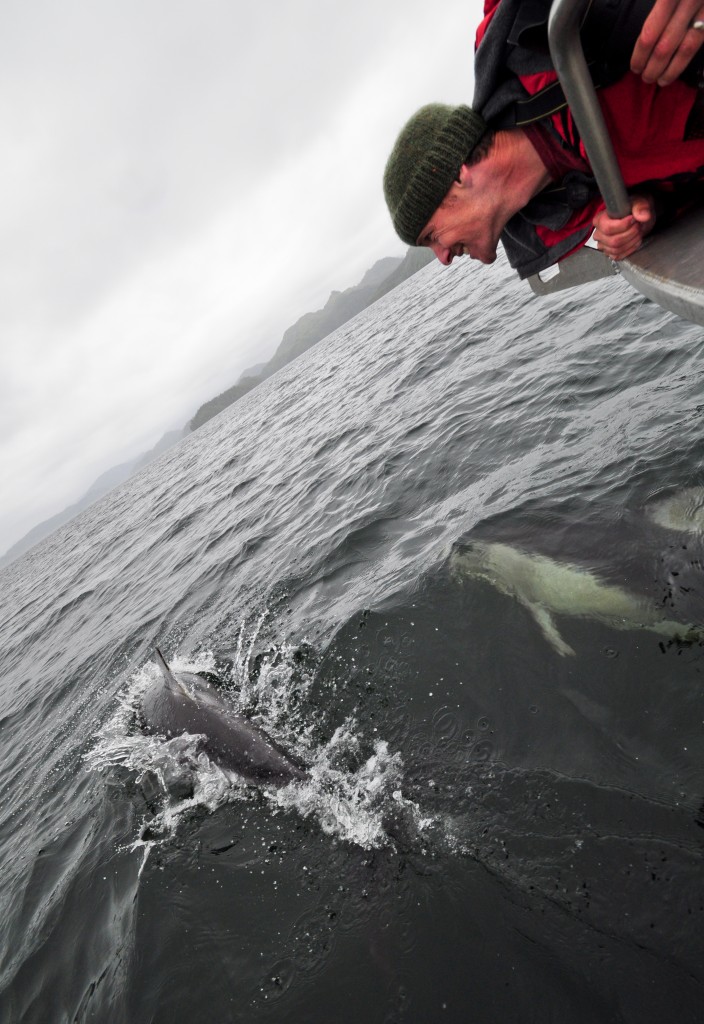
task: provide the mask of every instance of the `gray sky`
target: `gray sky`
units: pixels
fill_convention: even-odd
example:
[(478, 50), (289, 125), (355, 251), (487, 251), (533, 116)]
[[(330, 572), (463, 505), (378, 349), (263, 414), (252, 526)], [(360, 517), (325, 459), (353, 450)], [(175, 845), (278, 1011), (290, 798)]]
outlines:
[(416, 106), (428, 101), (471, 102), (473, 39), (482, 1), (360, 0), (344, 7), (317, 0), (252, 5), (232, 0), (4, 0), (0, 14), (0, 238), (0, 462), (4, 497), (0, 514), (0, 554), (37, 523), (78, 499), (101, 472), (150, 448), (166, 430), (184, 425), (200, 403), (234, 383), (242, 369), (270, 357), (286, 327), (305, 312), (321, 307), (331, 290), (353, 285), (376, 258), (405, 251), (391, 229), (380, 186), (384, 162), (397, 131)]

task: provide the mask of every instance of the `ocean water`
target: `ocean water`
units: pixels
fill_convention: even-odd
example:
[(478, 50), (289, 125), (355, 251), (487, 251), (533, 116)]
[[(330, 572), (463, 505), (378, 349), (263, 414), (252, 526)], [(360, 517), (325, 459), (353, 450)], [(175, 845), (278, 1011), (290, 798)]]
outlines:
[[(703, 468), (704, 334), (612, 280), (550, 299), (533, 297), (502, 262), (489, 269), (462, 262), (425, 269), (1, 572), (0, 804), (0, 1019), (4, 1022), (170, 1022), (425, 1022), (618, 1024), (704, 1021), (704, 830), (703, 541), (695, 515), (685, 528), (652, 511), (681, 490), (695, 513)], [(275, 790), (250, 786), (207, 759), (196, 737), (151, 737), (139, 730), (139, 696), (157, 677), (156, 644), (177, 668), (216, 673), (224, 695), (310, 765), (311, 781)]]

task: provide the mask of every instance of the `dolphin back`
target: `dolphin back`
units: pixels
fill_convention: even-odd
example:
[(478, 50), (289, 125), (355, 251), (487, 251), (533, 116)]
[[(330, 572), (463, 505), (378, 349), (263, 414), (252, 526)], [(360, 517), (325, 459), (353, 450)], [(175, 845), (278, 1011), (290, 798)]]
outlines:
[[(158, 648), (155, 655), (163, 679), (151, 685), (142, 698), (142, 717), (148, 730), (163, 734), (170, 738), (181, 733), (188, 733), (202, 736), (202, 747), (211, 758), (224, 767), (232, 769), (251, 781), (282, 785), (294, 780), (303, 781), (309, 777), (304, 765), (298, 759), (283, 748), (261, 728), (244, 716), (237, 713), (207, 681), (192, 673), (174, 674)], [(183, 675), (183, 682), (178, 678)]]

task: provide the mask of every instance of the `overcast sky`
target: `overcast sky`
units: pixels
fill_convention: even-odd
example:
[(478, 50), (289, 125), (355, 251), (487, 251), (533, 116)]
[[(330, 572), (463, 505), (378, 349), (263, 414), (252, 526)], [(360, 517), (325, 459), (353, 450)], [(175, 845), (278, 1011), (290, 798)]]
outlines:
[(4, 495), (0, 511), (0, 554), (36, 524), (79, 498), (101, 472), (150, 448), (167, 429), (184, 426), (199, 404), (234, 383), (242, 370), (271, 356), (284, 330), (302, 314), (323, 305), (330, 291), (354, 285), (376, 258), (404, 252), (390, 225), (380, 186), (387, 152), (404, 120), (424, 101), (471, 102), (473, 33), (481, 15), (481, 1), (359, 0), (343, 7), (321, 0), (252, 4), (232, 0), (3, 0), (0, 16), (0, 339), (0, 463)]

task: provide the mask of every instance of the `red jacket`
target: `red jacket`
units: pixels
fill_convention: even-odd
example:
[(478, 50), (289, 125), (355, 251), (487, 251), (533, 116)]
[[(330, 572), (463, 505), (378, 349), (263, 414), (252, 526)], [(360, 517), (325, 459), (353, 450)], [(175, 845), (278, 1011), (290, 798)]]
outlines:
[[(696, 96), (696, 90), (677, 80), (666, 88), (645, 84), (640, 77), (630, 72), (616, 83), (601, 90), (597, 94), (618, 163), (627, 189), (637, 191), (639, 186), (650, 183), (645, 192), (670, 191), (674, 188), (674, 179), (682, 175), (701, 174), (704, 170), (704, 139), (684, 141), (685, 127)], [(604, 208), (603, 199), (596, 197), (573, 215), (561, 229), (554, 231), (541, 225), (535, 226), (539, 236), (549, 247), (579, 228), (591, 226), (597, 212)], [(564, 120), (558, 112), (549, 118), (553, 130), (565, 141)], [(567, 119), (572, 128), (572, 137), (579, 140), (576, 149), (589, 166), (587, 154), (568, 110)], [(532, 83), (525, 80), (544, 76), (521, 76), (522, 83), (530, 92)]]
[[(704, 180), (704, 139), (684, 141), (686, 123), (697, 95), (697, 90), (679, 80), (664, 88), (647, 84), (629, 71), (614, 83), (599, 90), (597, 94), (626, 187), (631, 191), (646, 183), (650, 192), (669, 192), (682, 180)], [(550, 204), (550, 195), (556, 196), (555, 210), (560, 189), (551, 187), (508, 224), (504, 245), (512, 263), (523, 277), (555, 262), (583, 244), (590, 237), (593, 218), (604, 205), (599, 196), (586, 197), (578, 209), (564, 209), (564, 216), (557, 216)], [(586, 174), (591, 174), (589, 161), (568, 107), (538, 121), (575, 156), (583, 160)], [(498, 77), (498, 69), (488, 65), (481, 47), (501, 3), (507, 12), (512, 0), (486, 0), (484, 18), (477, 31), (477, 72)], [(513, 74), (514, 90), (517, 79), (525, 96), (534, 96), (558, 78), (552, 69)], [(498, 116), (495, 102), (488, 101), (494, 115), (487, 119), (506, 127), (510, 122), (509, 103)], [(493, 55), (488, 41), (485, 48), (496, 64), (496, 34), (494, 30)], [(502, 69), (504, 88), (510, 91), (506, 83), (507, 73)], [(520, 0), (513, 0), (513, 6), (520, 8)], [(529, 67), (531, 59), (521, 62)], [(535, 62), (546, 65), (544, 58)], [(505, 22), (499, 30), (505, 33)]]

